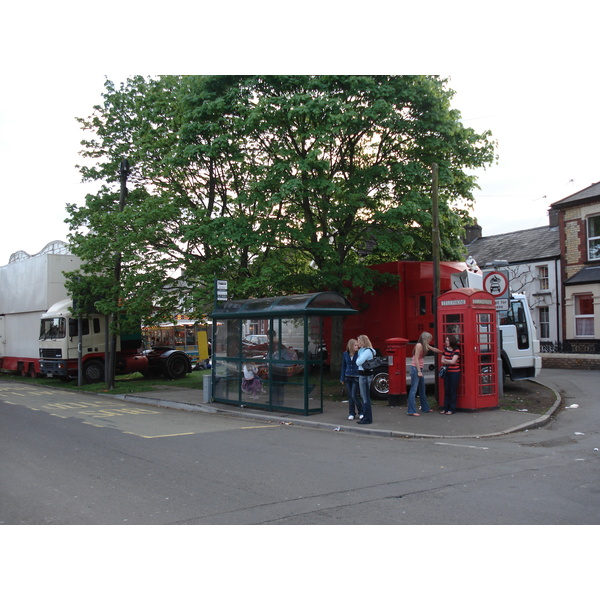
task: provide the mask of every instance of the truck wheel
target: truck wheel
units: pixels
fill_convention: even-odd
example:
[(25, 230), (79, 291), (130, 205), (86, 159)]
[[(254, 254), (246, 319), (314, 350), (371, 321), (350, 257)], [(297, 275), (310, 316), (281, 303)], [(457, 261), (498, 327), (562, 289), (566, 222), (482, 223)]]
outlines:
[(84, 381), (88, 384), (100, 383), (100, 382), (104, 381), (104, 365), (102, 361), (98, 360), (88, 360), (83, 366), (83, 377)]
[(379, 399), (387, 399), (389, 392), (389, 380), (387, 372), (380, 372), (374, 374), (371, 384), (370, 393), (372, 397)]
[(179, 353), (180, 354), (174, 354), (168, 357), (165, 366), (165, 376), (170, 379), (177, 379), (185, 377), (189, 369), (189, 361), (187, 356)]

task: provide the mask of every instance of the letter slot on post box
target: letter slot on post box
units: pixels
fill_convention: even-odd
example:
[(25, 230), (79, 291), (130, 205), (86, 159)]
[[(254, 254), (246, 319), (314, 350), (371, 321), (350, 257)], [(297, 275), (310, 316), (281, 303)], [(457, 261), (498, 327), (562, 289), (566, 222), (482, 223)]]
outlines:
[(497, 322), (494, 296), (488, 292), (469, 288), (460, 288), (440, 295), (438, 302), (438, 312), (439, 332), (438, 347), (443, 349), (445, 337), (453, 335), (458, 337), (460, 353), (460, 381), (458, 386), (457, 405), (458, 410), (473, 411), (498, 408), (497, 338)]
[(406, 384), (406, 349), (408, 340), (401, 338), (391, 338), (386, 340), (386, 353), (388, 356), (388, 371), (389, 395), (388, 406), (399, 406), (401, 401), (405, 401), (407, 397)]

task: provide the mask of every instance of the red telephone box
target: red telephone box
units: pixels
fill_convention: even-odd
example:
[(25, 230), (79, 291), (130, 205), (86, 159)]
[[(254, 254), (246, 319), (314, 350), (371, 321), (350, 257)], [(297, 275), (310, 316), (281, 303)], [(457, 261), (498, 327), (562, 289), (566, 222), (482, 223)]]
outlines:
[(450, 335), (458, 336), (460, 346), (460, 362), (461, 374), (457, 399), (457, 408), (470, 411), (494, 408), (498, 407), (497, 338), (496, 310), (494, 297), (489, 292), (468, 288), (460, 288), (440, 295), (438, 300), (439, 348), (443, 348), (445, 338)]

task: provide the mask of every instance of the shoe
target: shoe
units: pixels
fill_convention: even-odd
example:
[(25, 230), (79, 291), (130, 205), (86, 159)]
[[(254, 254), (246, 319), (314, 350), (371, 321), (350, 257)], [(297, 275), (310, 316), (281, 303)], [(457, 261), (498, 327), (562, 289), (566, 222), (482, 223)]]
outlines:
[(363, 420), (362, 419), (365, 417), (361, 414), (359, 414), (359, 419)]
[(418, 413), (407, 413), (408, 417), (409, 416), (419, 417), (421, 415)]
[(442, 415), (446, 414), (446, 411), (445, 410), (441, 410), (440, 412), (439, 410), (439, 414), (443, 414)]
[(348, 420), (354, 420), (355, 416), (354, 418), (354, 415), (349, 415), (348, 418)]
[(431, 409), (430, 409), (426, 411), (423, 411), (423, 413), (428, 413), (435, 412)]
[(364, 418), (356, 422), (359, 424), (372, 424), (372, 421), (365, 420)]
[(444, 414), (449, 415), (453, 415), (454, 413), (454, 411), (448, 411)]

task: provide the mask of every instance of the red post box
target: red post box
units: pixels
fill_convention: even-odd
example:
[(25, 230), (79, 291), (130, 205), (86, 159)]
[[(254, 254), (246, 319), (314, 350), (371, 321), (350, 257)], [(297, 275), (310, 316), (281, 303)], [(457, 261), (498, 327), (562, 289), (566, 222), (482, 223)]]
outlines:
[(473, 411), (485, 409), (498, 408), (497, 331), (495, 300), (491, 294), (485, 291), (468, 288), (460, 288), (440, 295), (438, 300), (439, 348), (443, 348), (445, 338), (450, 335), (458, 336), (460, 347), (460, 364), (461, 374), (457, 397), (457, 408), (461, 410)]
[(403, 338), (391, 338), (386, 340), (386, 353), (389, 357), (388, 362), (389, 397), (388, 406), (399, 406), (401, 401), (405, 401), (407, 397), (406, 382), (406, 349), (408, 340)]

